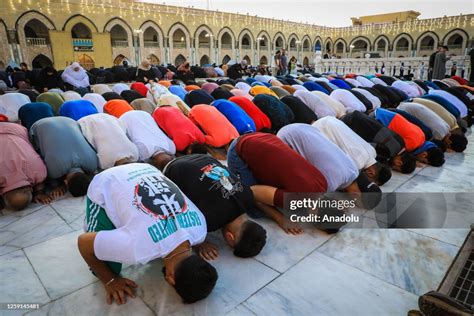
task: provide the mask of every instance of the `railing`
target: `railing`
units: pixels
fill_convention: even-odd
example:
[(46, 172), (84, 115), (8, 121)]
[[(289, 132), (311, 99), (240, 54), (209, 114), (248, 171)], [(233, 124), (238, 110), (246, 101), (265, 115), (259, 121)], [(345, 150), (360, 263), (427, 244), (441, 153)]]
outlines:
[(159, 42), (155, 41), (144, 41), (144, 47), (159, 47)]
[[(331, 72), (335, 72), (339, 74), (355, 73), (360, 74), (370, 74), (381, 73), (382, 67), (383, 66), (386, 74), (399, 76), (402, 69), (403, 75), (413, 74), (415, 79), (427, 79), (428, 73), (428, 57), (407, 57), (405, 58), (371, 58), (367, 59), (363, 58), (327, 59), (322, 59), (319, 63), (315, 64), (315, 71), (318, 73)], [(455, 74), (464, 78), (468, 78), (470, 69), (470, 59), (466, 56), (453, 56), (446, 62), (446, 75), (451, 75), (451, 71), (454, 70), (453, 65), (456, 64)]]
[(230, 43), (231, 44), (227, 43), (221, 43), (221, 48), (224, 49), (232, 49), (232, 44)]
[(45, 38), (33, 38), (27, 37), (26, 40), (27, 46), (47, 46), (47, 39)]
[(369, 50), (366, 48), (354, 48), (350, 51), (354, 52), (352, 53), (365, 52)]
[(251, 49), (251, 45), (243, 45), (242, 43), (241, 48), (242, 49), (247, 49), (247, 50)]
[(258, 47), (262, 50), (264, 50), (268, 49), (268, 46), (267, 45), (261, 45)]
[(307, 52), (311, 51), (309, 47), (303, 47), (303, 51)]
[(128, 41), (126, 40), (112, 40), (112, 47), (128, 47)]
[(72, 43), (75, 51), (93, 51), (93, 43), (92, 39), (86, 39), (76, 38), (72, 40)]
[(435, 47), (431, 45), (422, 45), (424, 46), (420, 46), (420, 50), (427, 50), (434, 51), (435, 49)]
[(462, 44), (450, 44), (452, 45), (447, 45), (449, 49), (460, 49), (462, 48)]
[(276, 46), (275, 49), (277, 50), (281, 50), (284, 48), (281, 46)]
[(199, 46), (197, 47), (202, 48), (210, 48), (210, 43), (202, 42), (204, 43), (199, 43)]
[(173, 48), (186, 48), (186, 42), (173, 42)]
[(407, 47), (396, 47), (394, 51), (408, 51), (409, 49), (408, 45)]

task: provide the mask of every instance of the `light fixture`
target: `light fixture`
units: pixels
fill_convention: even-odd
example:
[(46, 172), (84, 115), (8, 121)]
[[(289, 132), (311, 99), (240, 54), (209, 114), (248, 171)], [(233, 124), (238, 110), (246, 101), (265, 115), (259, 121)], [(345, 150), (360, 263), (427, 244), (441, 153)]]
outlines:
[(136, 34), (144, 33), (143, 32), (143, 30), (139, 29), (135, 29), (133, 32)]

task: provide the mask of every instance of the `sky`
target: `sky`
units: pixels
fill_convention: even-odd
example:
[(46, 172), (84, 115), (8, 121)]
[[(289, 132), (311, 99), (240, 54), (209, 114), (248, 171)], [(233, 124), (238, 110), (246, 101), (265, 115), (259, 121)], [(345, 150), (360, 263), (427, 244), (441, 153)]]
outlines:
[(160, 3), (164, 2), (169, 5), (186, 6), (193, 6), (196, 8), (206, 9), (208, 1), (212, 10), (254, 15), (262, 17), (274, 18), (288, 20), (298, 22), (308, 22), (323, 26), (347, 26), (351, 25), (350, 17), (355, 17), (392, 12), (412, 10), (422, 13), (419, 18), (427, 18), (474, 13), (474, 0), (398, 0), (394, 1), (388, 0), (367, 0), (359, 1), (355, 0), (351, 1), (345, 0), (140, 0), (142, 1)]

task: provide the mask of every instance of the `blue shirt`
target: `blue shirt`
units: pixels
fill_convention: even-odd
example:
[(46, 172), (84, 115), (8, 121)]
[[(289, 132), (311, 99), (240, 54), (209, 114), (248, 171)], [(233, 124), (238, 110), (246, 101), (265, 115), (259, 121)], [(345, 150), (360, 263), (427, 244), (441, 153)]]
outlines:
[(187, 93), (187, 91), (181, 86), (177, 85), (173, 85), (168, 88), (168, 89), (171, 93), (177, 96), (178, 96), (183, 102)]
[(304, 81), (303, 85), (307, 90), (312, 91), (320, 91), (324, 93), (329, 95), (329, 92), (324, 87), (319, 84), (315, 82), (309, 81), (305, 82)]
[(435, 102), (439, 104), (457, 118), (460, 117), (461, 114), (458, 108), (446, 99), (438, 95), (428, 94), (426, 94), (421, 97)]
[(256, 132), (256, 127), (254, 121), (247, 115), (245, 111), (241, 109), (238, 105), (233, 102), (223, 99), (213, 101), (212, 106), (213, 106), (226, 117), (237, 130), (241, 135), (247, 133)]
[(351, 87), (348, 83), (341, 79), (334, 79), (329, 82), (333, 84), (340, 88), (348, 90), (352, 89), (351, 88)]
[(95, 107), (93, 103), (87, 100), (70, 100), (72, 101), (67, 101), (60, 107), (59, 111), (59, 115), (71, 118), (76, 121), (77, 121), (83, 117), (93, 114), (97, 114), (98, 112), (97, 108)]

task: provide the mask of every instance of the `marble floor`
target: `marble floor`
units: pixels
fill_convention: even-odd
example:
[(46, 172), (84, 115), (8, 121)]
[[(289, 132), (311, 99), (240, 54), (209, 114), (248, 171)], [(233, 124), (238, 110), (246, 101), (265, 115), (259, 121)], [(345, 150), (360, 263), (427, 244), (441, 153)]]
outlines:
[[(17, 315), (28, 313), (35, 315), (259, 315), (406, 315), (407, 311), (417, 307), (418, 296), (437, 287), (467, 234), (469, 223), (462, 229), (447, 228), (437, 229), (378, 229), (379, 219), (373, 211), (361, 212), (361, 221), (347, 226), (335, 236), (310, 229), (300, 236), (289, 236), (268, 220), (259, 220), (268, 231), (268, 242), (262, 253), (252, 259), (236, 259), (217, 234), (210, 236), (220, 247), (220, 256), (214, 263), (220, 277), (214, 291), (206, 300), (190, 305), (182, 304), (173, 289), (165, 283), (161, 273), (161, 262), (157, 260), (144, 266), (130, 266), (125, 268), (124, 275), (138, 282), (137, 298), (131, 299), (124, 306), (106, 305), (103, 287), (88, 270), (77, 249), (77, 237), (81, 233), (84, 213), (84, 198), (66, 197), (47, 206), (33, 204), (21, 213), (3, 210), (0, 219), (0, 303), (39, 303), (40, 309), (27, 311), (14, 311), (0, 310), (1, 315)], [(469, 148), (462, 154), (447, 154), (446, 164), (442, 168), (420, 167), (411, 175), (394, 174), (392, 180), (383, 187), (383, 192), (441, 192), (474, 193), (474, 138), (471, 133)], [(472, 204), (466, 206), (459, 214), (472, 217)]]

